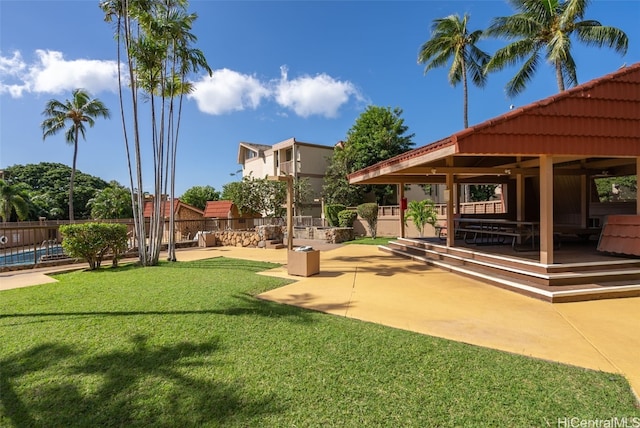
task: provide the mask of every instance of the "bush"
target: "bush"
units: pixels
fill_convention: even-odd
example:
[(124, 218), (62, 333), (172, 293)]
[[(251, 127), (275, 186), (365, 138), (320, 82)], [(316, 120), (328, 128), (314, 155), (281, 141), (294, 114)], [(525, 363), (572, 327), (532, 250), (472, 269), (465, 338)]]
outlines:
[(423, 237), (423, 233), (425, 225), (428, 224), (435, 226), (437, 222), (437, 212), (435, 208), (435, 203), (429, 199), (426, 199), (422, 201), (410, 201), (404, 216), (404, 224), (406, 225), (408, 220), (412, 220), (419, 233), (420, 237)]
[(354, 222), (357, 217), (357, 213), (351, 210), (343, 210), (338, 213), (338, 222), (340, 227), (347, 227), (349, 228), (353, 227)]
[(377, 203), (365, 203), (357, 206), (357, 211), (358, 215), (368, 222), (368, 228), (372, 238), (375, 239), (377, 234), (378, 205)]
[(325, 216), (329, 222), (329, 226), (334, 227), (338, 227), (339, 225), (338, 213), (346, 209), (346, 206), (341, 204), (329, 204), (325, 206)]
[(60, 231), (63, 237), (62, 245), (65, 253), (72, 257), (85, 259), (89, 264), (91, 270), (99, 268), (104, 255), (110, 252), (113, 256), (113, 265), (117, 266), (118, 260), (127, 248), (127, 229), (126, 225), (120, 224), (96, 223), (86, 223), (84, 224), (73, 224), (60, 226)]

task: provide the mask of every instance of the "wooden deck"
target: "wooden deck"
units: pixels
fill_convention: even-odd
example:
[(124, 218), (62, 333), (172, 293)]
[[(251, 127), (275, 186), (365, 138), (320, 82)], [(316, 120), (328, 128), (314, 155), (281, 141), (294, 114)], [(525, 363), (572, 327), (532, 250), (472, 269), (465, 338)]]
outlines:
[(614, 256), (598, 252), (595, 241), (573, 240), (563, 241), (559, 248), (555, 250), (555, 263), (550, 265), (539, 264), (539, 251), (514, 251), (511, 245), (471, 245), (457, 239), (454, 247), (448, 247), (437, 238), (400, 238), (379, 249), (383, 251), (429, 264), (462, 275), (474, 278), (508, 290), (554, 303), (589, 300), (640, 296), (640, 258)]

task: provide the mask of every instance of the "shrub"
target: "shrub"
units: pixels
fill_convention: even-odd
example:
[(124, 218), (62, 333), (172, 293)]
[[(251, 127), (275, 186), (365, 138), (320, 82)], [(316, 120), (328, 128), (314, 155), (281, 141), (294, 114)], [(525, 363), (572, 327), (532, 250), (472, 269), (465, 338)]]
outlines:
[(113, 265), (116, 266), (118, 260), (127, 248), (127, 229), (126, 225), (120, 224), (96, 223), (86, 223), (84, 224), (77, 224), (63, 225), (59, 228), (63, 238), (62, 245), (65, 253), (72, 257), (85, 259), (89, 264), (91, 270), (99, 268), (104, 255), (110, 251), (113, 256)]
[(325, 216), (329, 222), (329, 226), (334, 227), (339, 227), (339, 222), (338, 213), (346, 209), (346, 206), (339, 204), (329, 204), (325, 206)]
[(357, 206), (357, 211), (358, 215), (367, 221), (369, 230), (371, 237), (375, 239), (377, 234), (378, 205), (377, 203), (365, 203)]
[(354, 222), (357, 217), (357, 213), (351, 210), (343, 210), (338, 213), (338, 222), (340, 227), (347, 227), (349, 228), (353, 227)]
[(428, 224), (435, 226), (437, 219), (437, 213), (434, 202), (429, 199), (426, 199), (421, 201), (410, 201), (404, 216), (404, 223), (407, 224), (407, 220), (412, 220), (419, 233), (420, 237), (423, 237), (424, 226)]

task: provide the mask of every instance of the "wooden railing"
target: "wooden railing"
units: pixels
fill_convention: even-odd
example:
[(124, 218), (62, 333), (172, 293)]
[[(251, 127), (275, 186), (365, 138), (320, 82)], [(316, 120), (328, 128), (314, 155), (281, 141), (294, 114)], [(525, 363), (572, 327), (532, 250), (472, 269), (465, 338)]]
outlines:
[[(499, 214), (505, 212), (502, 202), (498, 200), (494, 201), (488, 201), (464, 203), (460, 203), (460, 210), (462, 214)], [(392, 216), (398, 217), (400, 214), (400, 209), (399, 205), (391, 205), (387, 206), (378, 206), (378, 218)], [(446, 204), (436, 204), (435, 208), (439, 216), (446, 216)], [(456, 212), (454, 206), (454, 213)]]

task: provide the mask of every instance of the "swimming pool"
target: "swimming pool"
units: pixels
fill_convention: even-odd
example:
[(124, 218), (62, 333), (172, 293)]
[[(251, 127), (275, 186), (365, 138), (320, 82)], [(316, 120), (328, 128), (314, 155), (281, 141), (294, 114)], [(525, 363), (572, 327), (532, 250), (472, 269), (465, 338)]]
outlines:
[(20, 265), (33, 264), (35, 260), (39, 261), (43, 255), (60, 255), (64, 254), (62, 246), (59, 245), (50, 247), (47, 249), (37, 249), (34, 256), (34, 250), (26, 250), (10, 254), (0, 255), (0, 266)]

